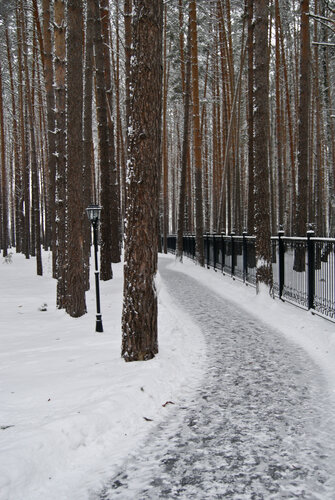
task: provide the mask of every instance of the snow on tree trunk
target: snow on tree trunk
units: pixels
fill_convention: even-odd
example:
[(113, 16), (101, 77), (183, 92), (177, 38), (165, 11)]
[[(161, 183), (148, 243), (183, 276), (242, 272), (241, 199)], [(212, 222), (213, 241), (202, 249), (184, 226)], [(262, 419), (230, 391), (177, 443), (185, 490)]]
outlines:
[(127, 167), (127, 187), (125, 236), (124, 295), (122, 318), (122, 356), (126, 361), (145, 360), (153, 358), (158, 351), (157, 330), (157, 298), (154, 278), (157, 270), (158, 219), (161, 128), (162, 70), (162, 0), (133, 0), (133, 50), (131, 60), (130, 99), (130, 122), (128, 130), (129, 156)]

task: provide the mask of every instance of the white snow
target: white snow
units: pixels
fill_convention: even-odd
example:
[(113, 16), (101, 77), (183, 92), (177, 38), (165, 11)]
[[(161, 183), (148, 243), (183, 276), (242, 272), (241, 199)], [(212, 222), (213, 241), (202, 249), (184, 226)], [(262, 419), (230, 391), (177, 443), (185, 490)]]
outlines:
[[(156, 282), (159, 304), (159, 354), (153, 361), (138, 363), (126, 363), (120, 358), (121, 335), (120, 323), (122, 300), (122, 265), (113, 265), (114, 280), (101, 283), (101, 299), (104, 333), (95, 333), (95, 295), (93, 274), (91, 280), (92, 288), (87, 294), (88, 314), (75, 320), (55, 308), (56, 281), (51, 278), (51, 254), (44, 253), (44, 277), (35, 276), (35, 259), (26, 260), (22, 255), (14, 254), (10, 264), (0, 259), (0, 335), (1, 341), (0, 366), (0, 500), (86, 500), (90, 492), (98, 490), (150, 431), (150, 419), (156, 422), (168, 415), (173, 403), (182, 397), (184, 387), (192, 388), (200, 384), (204, 370), (202, 354), (206, 348), (202, 334), (189, 317), (177, 308), (158, 275)], [(335, 393), (335, 324), (263, 294), (256, 295), (255, 290), (212, 270), (203, 269), (185, 258), (183, 264), (176, 263), (173, 256), (161, 256), (170, 261), (172, 269), (191, 275), (221, 296), (237, 303), (247, 311), (263, 320), (303, 347), (324, 371), (331, 388)]]

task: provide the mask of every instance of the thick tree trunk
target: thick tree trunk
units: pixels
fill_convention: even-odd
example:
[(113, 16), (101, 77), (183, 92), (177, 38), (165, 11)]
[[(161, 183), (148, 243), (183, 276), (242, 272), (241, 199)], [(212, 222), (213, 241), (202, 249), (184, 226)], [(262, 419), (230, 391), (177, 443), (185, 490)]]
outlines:
[(133, 48), (131, 72), (131, 117), (129, 130), (129, 153), (127, 183), (127, 197), (125, 243), (124, 290), (124, 297), (122, 317), (122, 356), (126, 361), (145, 360), (153, 358), (158, 351), (157, 330), (157, 298), (154, 278), (157, 270), (158, 219), (159, 201), (159, 186), (161, 133), (162, 95), (162, 29), (163, 9), (162, 0), (134, 0), (133, 9)]
[(66, 52), (65, 29), (65, 5), (63, 0), (55, 0), (54, 5), (54, 15), (55, 25), (54, 29), (55, 51), (55, 96), (56, 112), (55, 116), (56, 120), (56, 167), (57, 171), (56, 182), (55, 212), (56, 218), (55, 222), (56, 230), (55, 234), (57, 243), (56, 248), (57, 290), (57, 308), (66, 308), (66, 258), (67, 254), (66, 247), (66, 87)]
[(79, 317), (86, 313), (84, 277), (83, 258), (83, 225), (84, 215), (82, 184), (77, 180), (82, 178), (83, 147), (82, 134), (83, 88), (82, 33), (82, 0), (69, 0), (67, 8), (67, 137), (67, 244), (68, 251), (67, 264), (67, 285), (66, 311), (70, 316)]

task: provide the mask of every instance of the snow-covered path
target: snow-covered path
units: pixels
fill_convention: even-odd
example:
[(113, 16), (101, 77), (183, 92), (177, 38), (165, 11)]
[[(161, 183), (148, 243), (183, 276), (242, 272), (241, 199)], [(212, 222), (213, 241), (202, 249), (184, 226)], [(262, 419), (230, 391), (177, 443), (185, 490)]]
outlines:
[(170, 407), (168, 419), (158, 424), (147, 422), (152, 428), (151, 438), (137, 449), (101, 492), (92, 498), (103, 500), (111, 499), (154, 500), (159, 498), (197, 500), (212, 499), (291, 499), (296, 498), (329, 500), (335, 498), (335, 447), (334, 402), (322, 372), (303, 350), (240, 309), (219, 297), (192, 278), (168, 268), (168, 261), (161, 261), (160, 273), (165, 285), (179, 306), (184, 309), (201, 328), (206, 338), (206, 370), (202, 385), (193, 390), (185, 389), (183, 400)]

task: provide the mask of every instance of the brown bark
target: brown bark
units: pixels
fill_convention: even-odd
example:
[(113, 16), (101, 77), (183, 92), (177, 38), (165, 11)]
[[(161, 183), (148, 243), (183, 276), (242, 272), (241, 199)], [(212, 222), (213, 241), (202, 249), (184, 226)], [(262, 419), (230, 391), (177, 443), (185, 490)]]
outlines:
[(55, 145), (55, 136), (54, 132), (55, 126), (55, 101), (53, 84), (54, 82), (54, 72), (52, 58), (53, 56), (52, 37), (51, 9), (52, 3), (48, 0), (43, 0), (42, 4), (43, 14), (43, 29), (44, 55), (43, 59), (44, 63), (43, 67), (46, 91), (47, 115), (48, 145), (47, 163), (48, 165), (48, 206), (47, 210), (48, 218), (46, 222), (46, 227), (48, 228), (47, 239), (47, 244), (51, 246), (53, 253), (53, 277), (57, 277), (56, 259), (57, 257), (57, 248), (55, 244), (56, 239), (55, 214), (55, 198), (56, 168)]
[[(92, 111), (93, 107), (92, 103), (93, 91), (93, 43), (94, 35), (93, 0), (88, 0), (87, 4), (86, 25), (85, 52), (84, 87), (83, 143), (83, 190), (84, 208), (93, 203), (92, 180), (93, 159), (92, 154), (93, 139), (92, 132)], [(84, 226), (84, 261), (85, 283), (85, 289), (89, 290), (89, 263), (90, 255), (91, 229), (89, 221), (85, 221)]]
[(66, 287), (66, 213), (66, 87), (66, 51), (65, 28), (65, 5), (63, 0), (54, 0), (54, 38), (55, 60), (55, 96), (56, 112), (55, 116), (56, 122), (56, 139), (55, 143), (56, 151), (56, 168), (57, 172), (56, 185), (55, 213), (56, 217), (55, 226), (55, 232), (57, 244), (56, 256), (57, 280), (57, 308), (66, 308), (66, 296), (67, 292)]
[(129, 131), (129, 154), (127, 184), (127, 202), (125, 243), (124, 296), (122, 318), (122, 355), (126, 361), (145, 360), (153, 358), (158, 351), (157, 332), (157, 299), (154, 279), (157, 269), (159, 189), (161, 126), (162, 74), (162, 34), (163, 6), (161, 0), (134, 0), (133, 13), (133, 53), (131, 79), (131, 118)]
[(12, 51), (9, 38), (8, 27), (6, 27), (5, 34), (6, 38), (7, 58), (10, 78), (11, 98), (11, 108), (13, 123), (12, 127), (13, 133), (14, 161), (14, 177), (15, 181), (14, 196), (14, 211), (15, 223), (13, 227), (15, 228), (15, 236), (16, 252), (21, 252), (22, 248), (23, 209), (22, 196), (22, 177), (20, 159), (18, 127), (18, 122), (17, 109), (15, 97), (16, 93), (15, 91), (13, 67), (12, 55)]
[(18, 61), (18, 77), (19, 99), (19, 123), (20, 145), (20, 151), (22, 167), (22, 207), (24, 205), (22, 231), (22, 250), (25, 255), (26, 259), (30, 259), (30, 168), (27, 149), (27, 145), (28, 141), (27, 136), (27, 128), (26, 119), (27, 113), (25, 105), (24, 90), (24, 77), (23, 54), (22, 18), (21, 13), (22, 6), (17, 0), (16, 13), (17, 39), (18, 53), (17, 51)]
[(162, 129), (163, 130), (162, 137), (162, 158), (163, 180), (163, 250), (166, 255), (167, 253), (167, 239), (169, 228), (169, 218), (168, 177), (169, 166), (168, 161), (168, 135), (167, 112), (167, 96), (168, 90), (169, 64), (167, 58), (167, 7), (165, 4), (163, 39), (163, 101), (162, 122), (163, 120)]
[(96, 92), (96, 103), (98, 130), (99, 156), (99, 161), (101, 184), (101, 202), (102, 206), (101, 219), (101, 280), (110, 280), (113, 276), (112, 270), (111, 241), (111, 230), (110, 226), (111, 218), (111, 199), (110, 195), (111, 179), (109, 136), (107, 108), (108, 104), (106, 97), (106, 82), (104, 74), (104, 57), (102, 31), (99, 7), (99, 0), (94, 0), (94, 9), (93, 13), (94, 21), (94, 36), (95, 66), (96, 72), (95, 76)]
[[(108, 130), (109, 139), (108, 143), (109, 149), (110, 187), (109, 185), (110, 209), (109, 215), (105, 210), (101, 223), (101, 237), (103, 239), (107, 231), (111, 232), (111, 236), (106, 243), (101, 249), (101, 279), (106, 280), (110, 279), (112, 275), (110, 271), (111, 267), (111, 262), (115, 263), (120, 262), (119, 201), (120, 197), (117, 167), (115, 160), (115, 137), (113, 113), (112, 86), (110, 48), (110, 35), (109, 4), (108, 0), (100, 0), (101, 29), (103, 44), (103, 57), (105, 84), (106, 93), (105, 98), (107, 100)], [(102, 185), (105, 181), (104, 176), (105, 171), (103, 170)], [(104, 217), (109, 216), (109, 225)], [(111, 249), (106, 248), (108, 243)], [(102, 228), (105, 224), (105, 229)]]
[(270, 221), (269, 176), (269, 152), (268, 148), (269, 140), (269, 93), (268, 70), (269, 63), (268, 54), (268, 25), (269, 5), (268, 0), (257, 0), (254, 5), (255, 9), (254, 14), (255, 14), (254, 37), (255, 42), (254, 47), (255, 67), (254, 74), (255, 90), (254, 95), (255, 101), (254, 117), (255, 135), (254, 139), (255, 157), (255, 225), (257, 266), (256, 278), (258, 288), (260, 283), (264, 283), (272, 288), (271, 242)]
[(310, 102), (310, 46), (309, 23), (308, 15), (309, 11), (309, 0), (301, 0), (301, 28), (300, 41), (301, 45), (300, 60), (299, 85), (300, 91), (299, 99), (298, 122), (298, 189), (296, 219), (296, 234), (299, 236), (304, 236), (307, 229), (307, 223), (308, 192), (309, 152), (309, 143), (310, 133), (309, 124)]
[(3, 94), (2, 72), (2, 68), (0, 63), (0, 135), (1, 157), (1, 200), (2, 204), (1, 211), (1, 228), (2, 226), (1, 244), (3, 251), (3, 257), (6, 257), (8, 253), (9, 238), (9, 234), (8, 199), (8, 184), (6, 166), (6, 151), (5, 138), (4, 121)]
[(191, 71), (190, 52), (190, 24), (188, 28), (187, 46), (186, 53), (186, 78), (184, 84), (184, 112), (183, 135), (182, 149), (181, 166), (180, 180), (179, 201), (177, 233), (177, 243), (176, 256), (181, 262), (183, 257), (183, 241), (186, 198), (187, 166), (187, 159), (189, 148), (189, 126), (190, 104), (190, 75)]
[(66, 312), (73, 317), (79, 317), (86, 313), (84, 277), (83, 260), (83, 225), (84, 215), (82, 183), (77, 180), (82, 178), (83, 145), (82, 140), (83, 83), (82, 44), (82, 0), (68, 0), (67, 13), (67, 96), (66, 104), (67, 112), (67, 233), (67, 253)]
[(202, 160), (201, 141), (200, 118), (199, 89), (198, 54), (197, 29), (196, 0), (191, 0), (189, 5), (190, 11), (191, 52), (191, 67), (192, 89), (193, 115), (193, 137), (194, 151), (195, 173), (195, 198), (196, 220), (196, 259), (201, 266), (204, 266), (203, 224), (203, 202), (202, 179)]
[[(31, 78), (29, 73), (27, 52), (28, 54), (25, 21), (23, 10), (23, 6), (21, 3), (20, 15), (21, 13), (21, 30), (23, 45), (24, 66), (26, 93), (26, 101), (28, 109), (28, 114), (30, 134), (30, 146), (31, 168), (32, 200), (32, 208), (33, 212), (32, 223), (32, 231), (33, 235), (32, 240), (32, 245), (33, 255), (36, 255), (36, 269), (38, 275), (42, 275), (41, 242), (40, 218), (39, 181), (38, 166), (36, 146), (33, 97), (33, 90), (31, 85)], [(33, 76), (32, 81), (34, 81)]]

